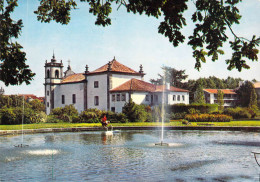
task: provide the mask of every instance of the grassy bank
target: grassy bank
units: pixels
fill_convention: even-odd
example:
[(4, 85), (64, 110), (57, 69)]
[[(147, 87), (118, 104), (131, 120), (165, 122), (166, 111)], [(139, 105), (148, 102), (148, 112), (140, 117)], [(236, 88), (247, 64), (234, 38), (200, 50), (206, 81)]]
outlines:
[[(230, 126), (228, 127), (243, 126), (260, 127), (260, 120), (256, 121), (241, 121), (221, 122), (217, 122), (211, 123), (207, 122), (195, 123), (191, 123), (188, 125), (184, 124), (183, 125), (181, 121), (172, 121), (168, 123), (165, 123), (165, 126)], [(37, 124), (25, 124), (23, 125), (23, 129), (32, 129), (51, 128), (65, 128), (86, 127), (101, 127), (101, 123), (41, 123)], [(154, 123), (146, 122), (138, 123), (140, 122), (136, 123), (115, 123), (111, 124), (115, 127), (116, 126), (145, 126), (161, 126), (161, 123)], [(0, 130), (20, 130), (22, 129), (22, 125), (0, 125)]]

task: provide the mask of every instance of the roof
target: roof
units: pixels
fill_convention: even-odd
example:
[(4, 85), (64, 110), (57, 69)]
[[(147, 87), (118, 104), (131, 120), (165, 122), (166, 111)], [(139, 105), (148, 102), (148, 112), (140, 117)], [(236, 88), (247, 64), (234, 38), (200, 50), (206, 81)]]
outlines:
[[(111, 64), (111, 71), (114, 72), (126, 73), (131, 74), (143, 74), (138, 72), (137, 72), (130, 68), (120, 63), (114, 59), (110, 62)], [(106, 64), (103, 66), (93, 71), (88, 73), (88, 74), (92, 74), (105, 72), (109, 69), (108, 68), (109, 63), (107, 64)]]
[[(167, 87), (164, 85), (159, 85), (159, 86), (140, 80), (136, 79), (132, 79), (115, 88), (110, 90), (111, 92), (126, 91), (136, 91), (153, 92), (161, 92)], [(168, 91), (181, 92), (188, 92), (190, 91), (174, 87), (171, 86), (169, 90), (167, 89)]]
[(163, 92), (164, 90), (176, 92), (190, 92), (187, 90), (183, 89), (171, 86), (170, 87), (169, 89), (166, 89), (166, 85), (157, 85), (156, 88), (155, 92)]
[(254, 83), (253, 83), (255, 88), (260, 88), (260, 82), (256, 82)]
[(148, 83), (144, 81), (136, 79), (132, 79), (115, 88), (110, 90), (111, 92), (122, 91), (144, 91), (153, 92), (155, 90), (156, 86), (150, 83)]
[(36, 99), (42, 102), (44, 101), (44, 97), (37, 97), (36, 95), (32, 94), (18, 94), (18, 96), (24, 97), (25, 100), (31, 99), (35, 100)]
[(220, 90), (225, 94), (236, 94), (236, 92), (232, 89), (202, 89), (205, 91), (209, 93), (216, 94), (217, 94), (218, 90)]
[(79, 73), (71, 75), (70, 75), (64, 78), (61, 82), (62, 83), (67, 83), (80, 82), (84, 80), (85, 80), (85, 75), (84, 77), (83, 73)]

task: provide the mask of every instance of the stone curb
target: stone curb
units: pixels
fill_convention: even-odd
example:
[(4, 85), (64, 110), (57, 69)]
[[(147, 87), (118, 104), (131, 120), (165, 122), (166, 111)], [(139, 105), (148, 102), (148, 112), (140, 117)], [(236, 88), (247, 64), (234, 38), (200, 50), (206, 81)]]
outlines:
[[(25, 134), (43, 133), (62, 132), (71, 132), (92, 131), (103, 131), (105, 130), (101, 127), (79, 127), (75, 128), (55, 128), (35, 129), (26, 129), (22, 131), (23, 130), (0, 130), (0, 136), (7, 135), (16, 135), (24, 133)], [(224, 127), (218, 126), (220, 127), (208, 126), (167, 126), (163, 128), (166, 130), (198, 130), (219, 131), (236, 131), (255, 132), (260, 132), (260, 127)], [(123, 126), (121, 127), (113, 127), (114, 130), (159, 130), (162, 128), (159, 126), (141, 126), (143, 127), (138, 126), (126, 127), (128, 126)]]

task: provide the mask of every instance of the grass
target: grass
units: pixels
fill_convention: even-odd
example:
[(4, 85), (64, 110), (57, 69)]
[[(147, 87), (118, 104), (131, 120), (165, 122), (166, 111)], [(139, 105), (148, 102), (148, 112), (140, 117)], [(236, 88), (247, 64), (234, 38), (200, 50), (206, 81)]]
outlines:
[[(260, 120), (255, 120), (253, 121), (247, 120), (245, 121), (241, 121), (221, 122), (213, 122), (215, 123), (209, 122), (203, 122), (197, 123), (193, 122), (188, 125), (182, 124), (182, 122), (180, 121), (172, 121), (168, 123), (165, 123), (165, 126), (201, 126), (209, 124), (215, 124), (211, 126), (227, 126), (231, 127), (242, 126), (247, 126), (256, 127), (256, 126), (260, 127)], [(101, 127), (101, 123), (40, 123), (36, 124), (25, 124), (23, 125), (23, 129), (32, 129), (51, 128), (64, 128), (85, 127)], [(113, 127), (118, 126), (138, 126), (142, 127), (149, 126), (161, 126), (161, 123), (139, 122), (135, 123), (112, 123)], [(0, 130), (20, 130), (22, 129), (22, 125), (0, 125)]]

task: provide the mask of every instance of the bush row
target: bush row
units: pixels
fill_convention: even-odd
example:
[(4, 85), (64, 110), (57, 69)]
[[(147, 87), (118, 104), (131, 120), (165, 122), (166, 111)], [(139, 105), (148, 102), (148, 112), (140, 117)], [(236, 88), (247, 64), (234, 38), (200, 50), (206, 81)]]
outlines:
[(201, 113), (209, 113), (213, 112), (218, 111), (218, 105), (216, 104), (188, 104), (190, 105), (182, 104), (173, 104), (175, 105), (168, 106), (167, 112), (168, 111), (170, 113), (191, 113), (189, 112), (193, 110), (198, 112)]
[(232, 117), (227, 115), (219, 114), (187, 114), (184, 118), (190, 122), (230, 122), (232, 119)]
[(258, 111), (257, 107), (247, 108), (235, 107), (237, 108), (229, 108), (225, 109), (223, 113), (227, 115), (229, 115), (233, 117), (235, 119), (246, 119), (255, 118), (257, 114), (257, 109)]
[(23, 108), (19, 107), (14, 107), (10, 108), (4, 108), (0, 109), (0, 124), (6, 125), (17, 124), (22, 124), (22, 120), (24, 124), (28, 124), (35, 123), (43, 122), (45, 121), (47, 116), (46, 115), (45, 113), (41, 111), (39, 112), (35, 112), (33, 109), (29, 108), (25, 108), (23, 113)]

